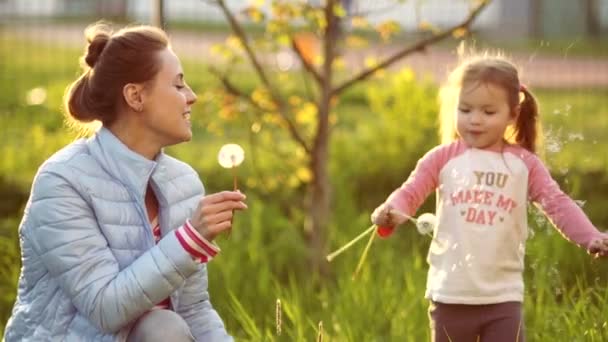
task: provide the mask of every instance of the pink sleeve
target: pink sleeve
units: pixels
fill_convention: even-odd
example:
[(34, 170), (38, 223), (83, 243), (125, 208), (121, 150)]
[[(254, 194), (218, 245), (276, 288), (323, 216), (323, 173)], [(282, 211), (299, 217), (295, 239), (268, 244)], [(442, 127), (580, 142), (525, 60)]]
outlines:
[(202, 263), (207, 263), (217, 255), (220, 251), (219, 247), (208, 241), (194, 229), (189, 221), (185, 221), (187, 222), (181, 227), (175, 230), (176, 237), (182, 246), (192, 257), (195, 260)]
[(529, 171), (529, 185), (528, 189), (529, 199), (539, 205), (554, 225), (562, 234), (567, 239), (584, 248), (588, 249), (590, 243), (593, 239), (605, 236), (596, 229), (582, 210), (576, 203), (561, 190), (546, 168), (536, 155), (531, 154), (526, 161)]
[(443, 145), (435, 148), (423, 156), (418, 162), (415, 168), (406, 181), (399, 188), (392, 192), (386, 201), (387, 204), (408, 215), (413, 216), (431, 192), (435, 190), (438, 185), (439, 175), (440, 170), (450, 157), (448, 152), (450, 145)]

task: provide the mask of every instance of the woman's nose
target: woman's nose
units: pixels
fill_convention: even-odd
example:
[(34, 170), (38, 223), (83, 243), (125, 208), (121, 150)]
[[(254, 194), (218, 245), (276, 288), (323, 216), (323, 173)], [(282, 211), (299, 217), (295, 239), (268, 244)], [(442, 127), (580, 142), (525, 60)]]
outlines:
[(187, 101), (188, 105), (191, 105), (197, 101), (197, 96), (190, 87), (189, 89), (189, 92), (187, 97)]

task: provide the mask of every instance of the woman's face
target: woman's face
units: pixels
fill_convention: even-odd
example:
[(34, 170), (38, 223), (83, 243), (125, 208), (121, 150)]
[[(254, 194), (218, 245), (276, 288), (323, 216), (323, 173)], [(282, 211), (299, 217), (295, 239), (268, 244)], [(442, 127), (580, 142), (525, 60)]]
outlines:
[(190, 119), (192, 106), (196, 100), (196, 96), (185, 81), (180, 61), (173, 51), (167, 48), (159, 53), (158, 57), (162, 66), (155, 78), (145, 86), (144, 114), (142, 120), (143, 128), (147, 130), (149, 135), (161, 146), (167, 146), (190, 140), (192, 136), (191, 123)]

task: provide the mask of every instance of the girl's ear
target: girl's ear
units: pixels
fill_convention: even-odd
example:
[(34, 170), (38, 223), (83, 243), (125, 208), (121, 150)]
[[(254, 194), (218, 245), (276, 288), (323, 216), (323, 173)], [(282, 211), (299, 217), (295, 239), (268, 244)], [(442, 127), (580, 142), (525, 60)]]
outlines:
[(127, 83), (123, 88), (123, 96), (128, 106), (135, 111), (139, 112), (143, 111), (144, 104), (143, 97), (143, 85), (139, 84), (131, 83)]

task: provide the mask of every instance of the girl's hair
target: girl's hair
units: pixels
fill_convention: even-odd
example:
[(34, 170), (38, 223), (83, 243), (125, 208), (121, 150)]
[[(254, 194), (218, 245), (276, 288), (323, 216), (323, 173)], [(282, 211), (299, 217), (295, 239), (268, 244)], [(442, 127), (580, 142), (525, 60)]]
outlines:
[(459, 95), (461, 90), (465, 85), (480, 84), (492, 84), (505, 90), (507, 94), (507, 100), (512, 113), (514, 116), (518, 105), (520, 106), (520, 111), (514, 126), (505, 132), (505, 140), (517, 144), (534, 153), (540, 138), (540, 123), (538, 119), (538, 109), (537, 102), (532, 94), (520, 81), (517, 68), (505, 58), (499, 55), (485, 54), (469, 57), (451, 72), (445, 85), (439, 91), (440, 103), (440, 135), (443, 144), (452, 141), (458, 137), (456, 130), (456, 115)]
[(119, 107), (126, 104), (122, 92), (125, 85), (129, 83), (142, 83), (152, 80), (162, 67), (157, 53), (169, 47), (169, 43), (166, 33), (158, 28), (143, 25), (124, 28), (114, 34), (108, 23), (98, 22), (86, 28), (85, 34), (88, 44), (80, 61), (83, 72), (72, 84), (68, 86), (64, 95), (64, 106), (67, 113), (66, 117), (71, 125), (99, 121), (106, 126), (115, 121)]

